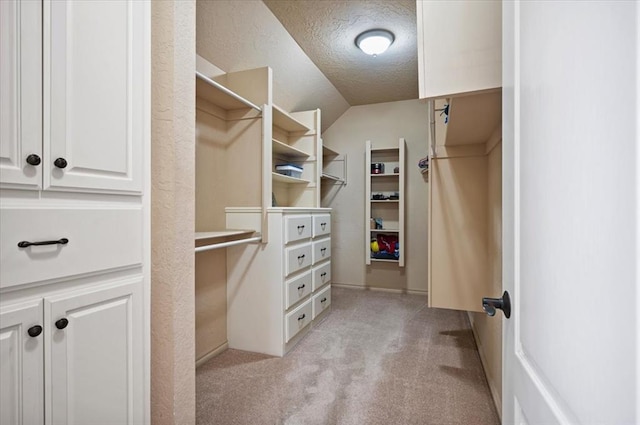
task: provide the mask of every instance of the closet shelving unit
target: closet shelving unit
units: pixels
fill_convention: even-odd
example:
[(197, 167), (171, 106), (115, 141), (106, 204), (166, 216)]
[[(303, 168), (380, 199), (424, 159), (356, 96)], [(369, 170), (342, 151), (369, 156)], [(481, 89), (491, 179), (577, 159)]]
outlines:
[[(400, 138), (396, 147), (373, 148), (371, 141), (366, 141), (365, 180), (365, 261), (367, 265), (377, 262), (396, 263), (400, 268), (405, 266), (406, 250), (404, 226), (405, 208), (405, 140)], [(399, 259), (392, 259), (374, 258), (371, 249), (371, 240), (376, 239), (379, 234), (386, 234), (396, 236), (399, 244)], [(383, 174), (371, 174), (371, 167), (372, 163), (382, 163), (386, 166)], [(371, 229), (371, 221), (376, 218), (382, 218), (383, 229)], [(374, 194), (380, 194), (386, 197), (396, 193), (399, 199), (374, 199)], [(394, 172), (395, 167), (399, 167), (399, 173)]]
[(347, 164), (346, 155), (342, 155), (333, 149), (323, 146), (322, 149), (322, 170), (321, 179), (325, 180), (327, 183), (347, 185)]
[[(275, 207), (319, 207), (319, 194), (320, 168), (318, 163), (321, 150), (320, 127), (320, 110), (315, 110), (289, 113), (276, 105), (272, 105), (271, 170), (271, 179), (273, 196), (276, 203)], [(280, 174), (276, 171), (276, 166), (282, 164), (293, 164), (301, 167), (303, 171), (300, 177), (293, 177)]]
[[(255, 229), (227, 229), (225, 225), (225, 207), (230, 206), (253, 207), (262, 207), (263, 200), (261, 188), (255, 189), (255, 182), (261, 181), (261, 158), (263, 110), (265, 106), (258, 106), (267, 100), (260, 91), (247, 90), (245, 82), (254, 79), (264, 79), (269, 68), (263, 68), (227, 74), (219, 72), (204, 61), (198, 60), (202, 68), (195, 71), (196, 98), (196, 124), (198, 131), (198, 137), (196, 143), (196, 227), (195, 238), (196, 252), (212, 249), (222, 248), (235, 244), (256, 242), (261, 239), (261, 227), (258, 222)], [(243, 191), (233, 191), (219, 190), (226, 187), (232, 173), (227, 167), (243, 162), (246, 166), (238, 179), (243, 182), (252, 181), (253, 190)], [(256, 152), (250, 156), (246, 154), (251, 151)]]

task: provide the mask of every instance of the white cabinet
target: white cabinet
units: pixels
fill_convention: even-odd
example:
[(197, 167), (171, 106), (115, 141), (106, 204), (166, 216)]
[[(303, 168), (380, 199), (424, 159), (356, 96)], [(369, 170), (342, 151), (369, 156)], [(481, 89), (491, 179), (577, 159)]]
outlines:
[(149, 397), (148, 357), (149, 277), (149, 226), (148, 195), (144, 189), (149, 176), (150, 46), (150, 3), (146, 1), (91, 2), (71, 1), (0, 1), (0, 103), (2, 120), (0, 128), (0, 343), (0, 424), (145, 424)]
[[(331, 253), (331, 210), (326, 208), (273, 208), (268, 210), (269, 243), (261, 246), (236, 246), (227, 248), (227, 335), (229, 347), (279, 356), (283, 356), (320, 320), (330, 311)], [(261, 209), (227, 208), (227, 228), (245, 228), (261, 216)], [(317, 296), (321, 291), (326, 299), (322, 301)]]
[(374, 262), (389, 262), (394, 263), (403, 268), (405, 264), (406, 252), (404, 223), (405, 219), (405, 152), (406, 148), (404, 138), (399, 138), (398, 147), (373, 147), (371, 141), (366, 141), (365, 181), (365, 264), (370, 265)]
[(502, 85), (501, 78), (502, 2), (498, 0), (417, 1), (418, 54), (419, 74), (419, 98), (436, 98), (498, 88)]
[(137, 141), (145, 135), (148, 117), (145, 113), (145, 49), (148, 42), (147, 3), (137, 1), (97, 2), (63, 1), (25, 2), (8, 1), (1, 4), (3, 24), (2, 29), (2, 95), (3, 118), (0, 145), (2, 187), (92, 192), (142, 193), (142, 147)]
[(135, 424), (142, 422), (142, 389), (143, 383), (142, 342), (144, 337), (142, 327), (142, 278), (138, 277), (79, 290), (63, 291), (57, 294), (0, 307), (2, 326), (0, 333), (0, 345), (2, 352), (2, 384), (0, 425), (44, 423), (45, 411), (48, 423)]
[(44, 367), (43, 304), (42, 298), (5, 307), (0, 307), (0, 360), (0, 425), (21, 425), (44, 424)]

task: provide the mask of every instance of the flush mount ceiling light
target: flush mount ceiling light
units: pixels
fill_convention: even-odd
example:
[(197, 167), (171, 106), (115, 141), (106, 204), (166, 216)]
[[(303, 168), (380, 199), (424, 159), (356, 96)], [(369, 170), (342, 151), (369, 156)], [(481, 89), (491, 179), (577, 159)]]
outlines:
[(358, 47), (365, 53), (374, 57), (386, 51), (393, 42), (394, 40), (394, 35), (390, 31), (379, 29), (365, 31), (357, 36), (355, 42)]

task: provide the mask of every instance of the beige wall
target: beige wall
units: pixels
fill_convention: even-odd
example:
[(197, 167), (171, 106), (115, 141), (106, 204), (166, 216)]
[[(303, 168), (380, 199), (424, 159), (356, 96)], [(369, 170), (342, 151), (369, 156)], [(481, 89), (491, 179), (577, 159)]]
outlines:
[[(323, 135), (324, 144), (346, 156), (348, 161), (348, 185), (340, 187), (336, 186), (325, 197), (325, 206), (333, 207), (332, 251), (332, 281), (337, 284), (426, 292), (427, 288), (427, 177), (418, 170), (418, 161), (428, 153), (428, 121), (426, 104), (416, 100), (403, 101), (352, 107), (331, 126)], [(405, 220), (406, 242), (406, 268), (399, 268), (396, 264), (377, 263), (365, 266), (365, 230), (370, 224), (365, 218), (365, 142), (370, 139), (374, 147), (397, 147), (399, 137), (405, 137), (407, 146), (406, 167), (406, 215)]]
[[(488, 242), (487, 251), (489, 260), (487, 270), (492, 289), (492, 293), (485, 296), (500, 297), (502, 293), (502, 162), (502, 144), (498, 143), (488, 155), (488, 203), (489, 207), (487, 224)], [(495, 317), (490, 317), (482, 313), (470, 313), (469, 315), (474, 331), (478, 347), (483, 363), (491, 391), (499, 413), (501, 413), (502, 381), (502, 316), (499, 311)]]
[(154, 425), (175, 424), (186, 425), (195, 424), (194, 311), (194, 136), (195, 105), (194, 90), (195, 48), (195, 1), (152, 2), (152, 65), (151, 222), (151, 401), (151, 421)]

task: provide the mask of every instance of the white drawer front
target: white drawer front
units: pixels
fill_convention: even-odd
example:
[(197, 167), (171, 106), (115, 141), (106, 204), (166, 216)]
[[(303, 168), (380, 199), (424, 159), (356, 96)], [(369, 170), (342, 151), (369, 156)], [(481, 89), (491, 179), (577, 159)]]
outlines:
[(310, 294), (312, 290), (312, 275), (311, 270), (299, 276), (286, 282), (285, 281), (286, 291), (286, 305), (285, 309), (287, 309)]
[(329, 235), (331, 232), (331, 218), (330, 214), (321, 214), (313, 216), (313, 238), (324, 235)]
[(315, 264), (331, 257), (331, 239), (327, 238), (328, 239), (324, 239), (317, 241), (313, 241), (313, 264)]
[[(4, 208), (0, 213), (0, 227), (2, 231), (2, 237), (0, 241), (0, 287), (8, 287), (22, 284), (139, 264), (142, 262), (142, 212), (140, 208), (120, 209), (69, 209), (47, 208), (40, 209), (20, 208)], [(67, 238), (69, 243), (19, 248), (18, 243), (24, 241), (33, 242), (54, 241)]]
[(312, 300), (309, 300), (285, 316), (285, 323), (286, 343), (298, 333), (298, 332), (312, 322)]
[(331, 305), (331, 286), (328, 286), (313, 297), (312, 301), (313, 303), (313, 317), (314, 319), (321, 313)]
[(296, 216), (284, 216), (285, 228), (285, 244), (295, 241), (310, 238), (312, 233), (312, 229), (311, 227), (312, 223), (310, 215), (300, 215)]
[(331, 262), (327, 262), (318, 267), (314, 267), (312, 272), (313, 276), (313, 281), (312, 290), (315, 291), (324, 285), (331, 282)]
[(312, 263), (312, 247), (310, 242), (305, 244), (288, 248), (285, 249), (286, 255), (286, 274), (287, 276), (299, 270), (301, 270), (311, 265)]

